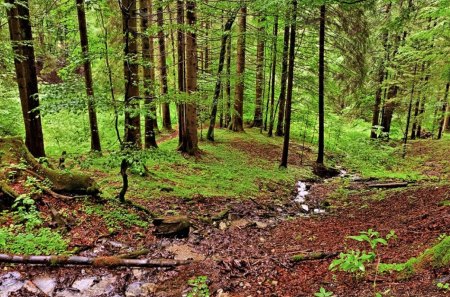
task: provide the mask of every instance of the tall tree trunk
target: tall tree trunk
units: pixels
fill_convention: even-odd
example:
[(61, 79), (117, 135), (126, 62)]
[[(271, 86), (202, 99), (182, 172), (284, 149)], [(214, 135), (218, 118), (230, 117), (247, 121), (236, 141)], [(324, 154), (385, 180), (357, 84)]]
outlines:
[[(195, 29), (196, 21), (195, 2), (190, 0), (186, 1), (186, 12), (187, 24), (191, 29), (186, 34), (186, 90), (190, 96), (194, 96), (193, 93), (197, 91), (197, 73), (198, 69), (197, 60), (197, 45)], [(184, 103), (182, 105), (185, 121), (183, 127), (182, 142), (178, 149), (181, 151), (193, 155), (197, 154), (198, 150), (197, 122), (196, 105), (195, 100), (190, 100), (190, 102)]]
[(136, 148), (141, 148), (141, 134), (139, 108), (139, 81), (137, 55), (137, 21), (136, 0), (123, 0), (121, 4), (123, 22), (124, 44), (125, 42), (124, 53), (125, 98), (125, 133), (124, 142), (128, 145), (134, 146)]
[(30, 152), (36, 157), (41, 157), (45, 156), (44, 144), (41, 120), (39, 109), (38, 85), (36, 71), (35, 57), (33, 44), (32, 31), (30, 20), (28, 0), (19, 2), (15, 0), (5, 0), (10, 5), (7, 10), (10, 37), (14, 54), (14, 62), (23, 116), (25, 131), (25, 143)]
[[(164, 1), (158, 1), (157, 13), (158, 35), (159, 50), (160, 54), (159, 60), (161, 84), (161, 94), (164, 98), (164, 100), (167, 100), (168, 88), (167, 67), (166, 58), (165, 36), (164, 31), (164, 16), (163, 9)], [(162, 105), (162, 114), (163, 128), (170, 131), (172, 128), (170, 114), (170, 106), (168, 102), (164, 102)]]
[(324, 48), (325, 43), (326, 9), (325, 5), (320, 6), (320, 21), (319, 44), (319, 123), (318, 146), (318, 157), (316, 162), (319, 164), (323, 164), (324, 162), (324, 120), (325, 115), (324, 110), (324, 65), (325, 61), (324, 57), (325, 47)]
[(263, 90), (264, 78), (264, 61), (265, 39), (265, 18), (261, 17), (259, 20), (260, 24), (258, 30), (258, 35), (256, 65), (256, 88), (255, 109), (253, 123), (252, 125), (255, 127), (261, 127), (263, 123), (262, 112)]
[[(417, 139), (421, 137), (422, 127), (423, 116), (425, 112), (426, 95), (425, 97), (425, 94), (422, 98), (419, 111), (417, 128), (416, 135)], [(429, 79), (429, 75), (426, 75), (425, 80), (425, 85), (427, 84)]]
[[(420, 105), (421, 92), (419, 90), (415, 104), (414, 116), (413, 121), (411, 135), (411, 140), (412, 140), (416, 139), (417, 131), (418, 118)], [(421, 72), (423, 75), (425, 67), (425, 62), (422, 62)], [(423, 77), (422, 80), (424, 79)]]
[(404, 136), (403, 155), (402, 155), (404, 159), (406, 155), (406, 148), (408, 137), (409, 128), (411, 116), (413, 99), (414, 95), (415, 82), (415, 78), (417, 70), (417, 63), (416, 63), (414, 68), (414, 72), (412, 84), (410, 94), (410, 99), (408, 107), (407, 119), (406, 124)]
[(219, 58), (219, 62), (215, 87), (213, 98), (213, 102), (211, 111), (210, 122), (209, 128), (207, 134), (207, 139), (214, 142), (214, 129), (216, 120), (217, 112), (218, 101), (221, 89), (222, 73), (224, 66), (225, 55), (227, 42), (228, 36), (229, 38), (231, 28), (235, 18), (235, 14), (233, 14), (228, 20), (224, 27), (224, 31), (222, 35), (221, 42), (221, 46)]
[(89, 54), (88, 40), (85, 10), (84, 0), (76, 0), (78, 20), (80, 39), (82, 49), (84, 64), (84, 69), (85, 83), (87, 96), (88, 102), (87, 100), (90, 127), (91, 141), (91, 150), (96, 151), (101, 151), (101, 147), (99, 134), (97, 120), (93, 87), (91, 64)]
[(236, 131), (243, 131), (243, 110), (245, 70), (245, 45), (246, 36), (245, 38), (247, 24), (246, 23), (247, 7), (245, 5), (240, 8), (238, 23), (238, 29), (239, 34), (237, 44), (237, 64), (236, 81), (235, 90), (234, 107), (234, 111), (232, 115), (232, 125), (231, 130)]
[(277, 125), (276, 136), (283, 136), (283, 126), (285, 109), (286, 91), (287, 68), (288, 64), (288, 59), (289, 37), (289, 26), (288, 22), (285, 26), (284, 31), (283, 57), (282, 63), (281, 86), (280, 94), (278, 99), (279, 105), (278, 121)]
[[(180, 94), (186, 91), (185, 84), (186, 84), (185, 65), (185, 36), (183, 27), (185, 22), (184, 17), (184, 0), (177, 0), (177, 55), (177, 61), (178, 83), (178, 89)], [(178, 126), (179, 142), (179, 146), (181, 146), (183, 139), (183, 133), (184, 129), (183, 126), (185, 121), (184, 116), (184, 109), (181, 104), (178, 107)]]
[[(379, 68), (378, 77), (378, 87), (375, 96), (375, 101), (373, 109), (372, 125), (371, 134), (371, 138), (377, 138), (378, 136), (377, 132), (379, 124), (380, 107), (382, 100), (383, 87), (382, 86), (384, 79), (387, 76), (384, 65), (384, 62), (382, 62)], [(385, 59), (388, 60), (387, 48), (387, 44), (389, 36), (387, 29), (383, 34), (383, 47), (385, 51)], [(391, 8), (391, 3), (387, 3), (385, 10), (385, 12), (388, 16)]]
[(226, 57), (226, 80), (225, 84), (226, 102), (225, 123), (225, 127), (229, 127), (231, 124), (231, 55), (232, 47), (231, 34), (227, 40)]
[(272, 87), (270, 95), (270, 114), (268, 132), (268, 136), (271, 137), (273, 136), (274, 115), (275, 111), (275, 85), (276, 73), (277, 51), (278, 29), (278, 16), (275, 16), (275, 21), (273, 31), (273, 45), (272, 49), (273, 49), (272, 55), (271, 74), (271, 87)]
[(152, 5), (151, 0), (140, 0), (141, 28), (141, 34), (143, 66), (143, 74), (144, 80), (143, 84), (144, 88), (144, 100), (146, 112), (145, 119), (145, 135), (144, 139), (145, 143), (145, 148), (157, 147), (155, 136), (152, 107), (154, 98), (154, 67), (152, 58), (153, 54), (153, 39), (148, 35), (147, 31), (149, 27), (149, 23), (151, 24)]
[(295, 49), (296, 27), (297, 5), (297, 0), (292, 0), (293, 7), (291, 20), (290, 31), (290, 36), (289, 57), (288, 76), (287, 81), (288, 79), (286, 102), (286, 109), (284, 131), (284, 138), (282, 154), (280, 166), (285, 168), (287, 167), (289, 144), (290, 135), (291, 113), (291, 108), (293, 88), (294, 65), (295, 55)]

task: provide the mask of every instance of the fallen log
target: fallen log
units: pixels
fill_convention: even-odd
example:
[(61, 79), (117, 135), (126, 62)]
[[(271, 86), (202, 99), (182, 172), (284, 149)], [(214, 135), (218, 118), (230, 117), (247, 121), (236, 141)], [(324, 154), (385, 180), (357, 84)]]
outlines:
[(386, 183), (368, 184), (369, 188), (395, 188), (404, 187), (408, 186), (408, 182), (394, 182), (390, 183)]
[(100, 257), (65, 256), (24, 256), (16, 255), (0, 254), (0, 263), (36, 264), (54, 266), (78, 265), (102, 267), (117, 267), (121, 266), (128, 267), (173, 267), (183, 265), (187, 265), (193, 261), (187, 260), (161, 259), (124, 259), (114, 256)]
[(335, 257), (340, 254), (338, 253), (340, 252), (313, 252), (309, 253), (303, 253), (297, 254), (291, 257), (291, 261), (295, 263), (306, 261), (315, 260), (326, 259)]

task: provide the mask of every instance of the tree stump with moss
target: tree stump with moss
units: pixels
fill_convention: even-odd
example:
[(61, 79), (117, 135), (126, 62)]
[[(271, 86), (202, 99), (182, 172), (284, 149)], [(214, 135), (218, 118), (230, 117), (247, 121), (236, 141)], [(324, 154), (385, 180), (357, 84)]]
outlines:
[(39, 188), (57, 198), (66, 197), (57, 193), (73, 193), (80, 194), (95, 195), (99, 193), (99, 187), (92, 178), (84, 174), (52, 169), (41, 164), (32, 156), (21, 139), (17, 137), (5, 137), (0, 139), (0, 199), (4, 202), (10, 199), (14, 199), (20, 195), (14, 188), (15, 184), (22, 182), (28, 177), (36, 178)]

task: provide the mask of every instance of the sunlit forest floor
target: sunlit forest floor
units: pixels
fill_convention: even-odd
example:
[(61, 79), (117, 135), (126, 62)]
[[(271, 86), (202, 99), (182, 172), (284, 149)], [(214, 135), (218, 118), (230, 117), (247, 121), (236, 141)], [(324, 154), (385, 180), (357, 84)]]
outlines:
[[(246, 133), (217, 132), (218, 143), (201, 142), (202, 154), (193, 160), (176, 152), (177, 138), (175, 134), (164, 136), (158, 151), (143, 153), (134, 157), (142, 162), (131, 168), (126, 199), (151, 211), (154, 216), (187, 216), (192, 224), (189, 238), (158, 238), (153, 233), (152, 217), (129, 206), (120, 204), (116, 197), (123, 184), (117, 164), (122, 156), (111, 153), (96, 155), (68, 155), (65, 166), (71, 170), (82, 170), (93, 175), (102, 188), (102, 200), (80, 199), (66, 202), (47, 196), (36, 206), (46, 219), (44, 224), (52, 227), (50, 210), (45, 205), (53, 205), (71, 226), (64, 234), (70, 252), (86, 256), (114, 256), (147, 249), (141, 258), (195, 259), (191, 264), (172, 268), (133, 269), (127, 268), (74, 268), (9, 265), (3, 267), (3, 273), (18, 271), (23, 279), (39, 279), (50, 282), (48, 295), (63, 296), (96, 296), (101, 292), (109, 296), (181, 296), (201, 284), (200, 276), (206, 276), (211, 296), (312, 296), (322, 287), (338, 296), (413, 296), (445, 296), (445, 290), (437, 287), (438, 280), (449, 283), (450, 267), (436, 267), (431, 260), (423, 260), (408, 271), (397, 272), (393, 269), (383, 273), (380, 268), (397, 262), (396, 269), (438, 243), (441, 235), (450, 233), (450, 180), (449, 137), (439, 141), (421, 140), (409, 144), (406, 160), (401, 159), (401, 146), (394, 142), (386, 144), (394, 150), (384, 155), (385, 163), (376, 155), (362, 157), (366, 145), (362, 145), (358, 156), (330, 150), (327, 159), (342, 170), (340, 176), (323, 180), (311, 174), (316, 154), (314, 147), (295, 141), (291, 143), (288, 170), (278, 169), (282, 140), (261, 135), (257, 129), (248, 129)], [(366, 264), (365, 272), (354, 273), (328, 270), (338, 253), (354, 250), (370, 250), (365, 243), (347, 237), (370, 229), (378, 231), (383, 238), (393, 229), (396, 236), (376, 248), (377, 260)], [(389, 189), (372, 187), (375, 183), (407, 181), (408, 187)], [(298, 194), (299, 181), (304, 182), (309, 192), (300, 204), (293, 200)], [(12, 296), (30, 296), (30, 289), (23, 287)], [(0, 226), (8, 226), (15, 219), (5, 214)], [(189, 285), (190, 278), (198, 280)], [(381, 162), (377, 168), (373, 162)]]

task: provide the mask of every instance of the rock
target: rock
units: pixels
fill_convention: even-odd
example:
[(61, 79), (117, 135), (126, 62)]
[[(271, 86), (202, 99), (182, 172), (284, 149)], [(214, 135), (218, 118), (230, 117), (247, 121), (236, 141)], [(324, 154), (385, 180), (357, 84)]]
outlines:
[(218, 289), (216, 293), (217, 295), (215, 296), (220, 297), (230, 297), (230, 294), (226, 292), (225, 293), (223, 289)]
[(220, 230), (226, 230), (227, 228), (227, 224), (224, 222), (220, 222), (219, 227)]
[(143, 295), (143, 292), (142, 287), (143, 283), (141, 282), (133, 282), (135, 283), (131, 283), (127, 288), (125, 292), (125, 296), (128, 297), (138, 297)]
[(302, 204), (301, 207), (304, 212), (309, 212), (309, 206), (305, 204)]
[(38, 287), (36, 287), (30, 280), (26, 280), (28, 281), (25, 281), (23, 288), (27, 290), (29, 292), (35, 294), (33, 295), (37, 295), (41, 292)]
[(90, 277), (86, 278), (77, 280), (72, 284), (72, 288), (74, 288), (81, 292), (83, 292), (89, 289), (94, 283), (97, 279), (97, 277)]
[(141, 269), (132, 269), (133, 276), (138, 279), (142, 278), (142, 277), (144, 273), (145, 272)]
[(201, 261), (205, 259), (205, 256), (199, 253), (195, 252), (192, 248), (187, 245), (175, 245), (168, 247), (166, 250), (174, 254), (175, 254), (174, 260), (188, 260)]
[(325, 210), (316, 208), (317, 209), (315, 209), (312, 211), (316, 214), (322, 214), (326, 212)]
[(24, 286), (24, 282), (20, 273), (16, 271), (12, 272), (9, 272), (1, 276), (0, 277), (0, 297), (8, 297), (10, 293), (15, 292), (19, 290)]
[(257, 228), (262, 229), (266, 229), (268, 226), (268, 224), (263, 222), (256, 221), (255, 223)]
[(245, 219), (237, 219), (239, 220), (235, 220), (230, 223), (231, 227), (238, 228), (245, 228), (251, 225), (251, 222)]
[(190, 225), (191, 225), (187, 217), (183, 216), (171, 216), (167, 217), (157, 218), (153, 220), (153, 224), (154, 224), (156, 228), (154, 233), (158, 236), (165, 237), (178, 237), (183, 238), (189, 236)]
[(48, 296), (52, 296), (54, 291), (56, 287), (57, 281), (53, 278), (49, 276), (41, 276), (43, 277), (38, 277), (34, 279), (33, 280), (34, 285), (46, 295)]

